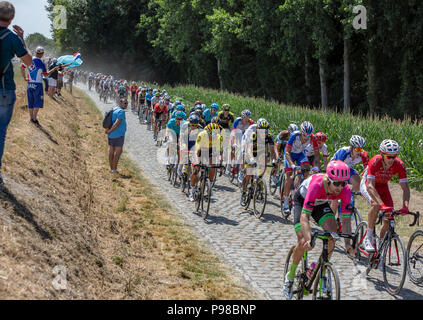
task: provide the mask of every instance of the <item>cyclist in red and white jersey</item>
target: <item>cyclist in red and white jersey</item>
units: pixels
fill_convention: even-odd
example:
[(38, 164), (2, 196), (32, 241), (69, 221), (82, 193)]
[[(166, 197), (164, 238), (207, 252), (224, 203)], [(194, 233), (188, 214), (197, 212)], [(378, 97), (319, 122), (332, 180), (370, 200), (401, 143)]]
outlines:
[[(364, 242), (365, 250), (369, 252), (374, 252), (373, 239), (374, 241), (374, 229), (379, 210), (383, 210), (386, 212), (392, 212), (394, 204), (389, 190), (388, 183), (394, 175), (398, 175), (400, 184), (403, 191), (403, 207), (400, 211), (405, 215), (409, 212), (408, 208), (410, 196), (410, 192), (405, 165), (401, 159), (397, 157), (400, 148), (397, 142), (393, 140), (383, 140), (379, 148), (380, 154), (371, 158), (365, 171), (364, 172), (360, 187), (360, 190), (364, 198), (372, 205), (368, 215), (368, 230)], [(380, 237), (382, 238), (386, 232), (389, 226), (388, 221), (385, 220), (381, 230)]]

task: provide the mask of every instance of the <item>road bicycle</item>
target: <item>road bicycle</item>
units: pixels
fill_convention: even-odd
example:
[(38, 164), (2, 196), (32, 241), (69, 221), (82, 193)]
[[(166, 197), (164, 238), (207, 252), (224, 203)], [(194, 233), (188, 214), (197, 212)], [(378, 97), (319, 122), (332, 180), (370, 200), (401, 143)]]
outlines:
[[(275, 194), (277, 189), (281, 189), (281, 185), (283, 181), (284, 183), (283, 176), (283, 169), (282, 165), (279, 165), (279, 169), (276, 175), (275, 172), (277, 168), (274, 168), (271, 172), (269, 178), (269, 190), (271, 195), (273, 195)], [(273, 185), (272, 180), (276, 178), (276, 183), (274, 183)]]
[[(355, 245), (357, 236), (355, 233), (354, 235), (339, 233), (335, 233), (319, 230), (313, 230), (311, 237), (311, 247), (314, 247), (316, 239), (321, 239), (323, 242), (323, 247), (322, 252), (318, 261), (314, 268), (312, 268), (312, 264), (309, 264), (307, 251), (306, 250), (298, 266), (293, 285), (293, 299), (301, 300), (306, 296), (312, 295), (312, 300), (340, 300), (341, 296), (340, 279), (337, 271), (334, 265), (329, 260), (328, 244), (330, 238), (337, 240), (340, 238), (347, 238), (352, 239)], [(289, 271), (293, 256), (294, 250), (296, 246), (294, 244), (291, 248), (286, 259), (283, 279), (285, 279), (286, 275)]]
[[(408, 273), (411, 281), (418, 285), (423, 283), (423, 230), (418, 230), (414, 232), (409, 240), (407, 248), (408, 258)], [(417, 225), (419, 225), (419, 221), (417, 219)]]
[(212, 168), (219, 169), (217, 168), (222, 168), (222, 165), (208, 165), (200, 164), (200, 177), (198, 182), (198, 186), (199, 185), (194, 194), (194, 199), (196, 203), (196, 212), (199, 212), (205, 221), (209, 213), (211, 198), (212, 187), (212, 183), (209, 179), (209, 170)]
[[(255, 174), (252, 176), (246, 193), (242, 200), (242, 203), (245, 210), (248, 210), (251, 200), (253, 200), (253, 208), (254, 214), (258, 220), (261, 218), (265, 210), (267, 199), (267, 188), (266, 184), (263, 179), (264, 171), (259, 175)], [(266, 167), (275, 167), (272, 165), (266, 165)], [(251, 167), (251, 165), (246, 165), (246, 168)], [(253, 166), (256, 167), (256, 165)], [(245, 178), (245, 172), (244, 175)]]
[(285, 195), (284, 194), (284, 187), (286, 178), (284, 174), (282, 174), (281, 181), (279, 189), (281, 202), (280, 203), (281, 211), (283, 216), (287, 219), (291, 213), (293, 204), (293, 198), (295, 193), (298, 189), (301, 184), (305, 179), (305, 175), (306, 173), (311, 171), (311, 168), (308, 168), (296, 166), (294, 169), (291, 177), (293, 177), (293, 182), (291, 186), (291, 190), (289, 196), (289, 212), (285, 213), (283, 211)]
[[(399, 235), (395, 231), (395, 223), (394, 218), (399, 215), (404, 215), (399, 211), (393, 211), (390, 215), (385, 217), (389, 223), (389, 229), (381, 240), (376, 242), (376, 235), (373, 245), (376, 251), (368, 253), (368, 252), (364, 250), (363, 244), (367, 231), (367, 223), (365, 222), (360, 223), (356, 230), (358, 242), (356, 246), (357, 247), (356, 256), (357, 260), (360, 261), (362, 255), (367, 258), (367, 266), (366, 275), (368, 275), (372, 269), (377, 269), (382, 262), (382, 269), (385, 288), (390, 294), (398, 294), (402, 289), (405, 279), (407, 271), (408, 254), (403, 241)], [(419, 217), (419, 212), (409, 212), (408, 214), (414, 216), (414, 220), (410, 227), (415, 225)], [(376, 225), (381, 223), (382, 219), (386, 213), (385, 211), (381, 210), (378, 215), (378, 219)]]
[(162, 137), (159, 138), (159, 135), (162, 130), (162, 123), (167, 121), (162, 119), (157, 119), (156, 122), (156, 129), (153, 134), (153, 140), (156, 141), (156, 146), (161, 146), (163, 141)]

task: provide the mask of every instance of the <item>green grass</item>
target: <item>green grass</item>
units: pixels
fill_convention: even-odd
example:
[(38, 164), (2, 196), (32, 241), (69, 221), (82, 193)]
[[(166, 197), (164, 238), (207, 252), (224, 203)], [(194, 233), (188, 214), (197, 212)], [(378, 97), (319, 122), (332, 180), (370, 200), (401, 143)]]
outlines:
[(348, 145), (350, 137), (355, 134), (363, 136), (367, 142), (366, 149), (371, 157), (378, 154), (379, 144), (385, 139), (392, 139), (397, 141), (401, 147), (400, 158), (405, 162), (410, 185), (417, 190), (423, 191), (423, 154), (420, 150), (423, 146), (423, 121), (414, 122), (409, 119), (401, 121), (392, 119), (386, 116), (372, 118), (332, 112), (324, 112), (320, 110), (314, 110), (301, 106), (290, 106), (254, 97), (245, 97), (237, 94), (192, 86), (164, 86), (174, 100), (180, 99), (189, 111), (195, 101), (199, 100), (208, 105), (215, 102), (220, 106), (225, 103), (230, 104), (231, 110), (238, 117), (243, 109), (249, 109), (252, 113), (254, 121), (264, 116), (271, 124), (271, 132), (275, 134), (286, 128), (291, 122), (299, 125), (306, 120), (314, 124), (315, 132), (322, 131), (328, 135), (327, 145), (331, 156), (341, 147)]

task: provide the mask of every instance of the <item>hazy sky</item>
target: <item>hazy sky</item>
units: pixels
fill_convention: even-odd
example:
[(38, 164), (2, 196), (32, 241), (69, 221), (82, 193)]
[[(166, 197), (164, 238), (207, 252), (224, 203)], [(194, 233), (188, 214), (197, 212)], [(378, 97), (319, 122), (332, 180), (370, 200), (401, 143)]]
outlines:
[[(11, 25), (18, 25), (23, 28), (25, 33), (25, 37), (30, 34), (38, 32), (49, 38), (52, 38), (50, 27), (50, 21), (47, 15), (47, 11), (44, 9), (47, 4), (47, 0), (6, 0), (13, 4), (15, 8), (15, 17)], [(8, 28), (12, 29), (11, 26)]]

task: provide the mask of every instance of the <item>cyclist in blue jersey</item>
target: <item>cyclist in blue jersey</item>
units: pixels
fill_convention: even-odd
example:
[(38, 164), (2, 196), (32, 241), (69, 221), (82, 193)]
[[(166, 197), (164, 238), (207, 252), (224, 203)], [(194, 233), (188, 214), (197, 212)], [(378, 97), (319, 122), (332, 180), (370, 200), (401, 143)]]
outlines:
[[(169, 139), (171, 143), (168, 144), (167, 151), (167, 156), (166, 165), (170, 165), (170, 154), (172, 154), (172, 164), (177, 164), (180, 160), (179, 140), (180, 132), (180, 127), (183, 120), (186, 119), (186, 115), (183, 111), (178, 111), (173, 119), (170, 120), (167, 125), (165, 139), (164, 141), (167, 142)], [(175, 148), (177, 152), (177, 163), (175, 160)], [(170, 152), (170, 147), (172, 147), (172, 152)]]
[(207, 125), (208, 124), (211, 123), (212, 119), (216, 116), (219, 109), (219, 105), (217, 103), (213, 103), (210, 107), (210, 108), (203, 111), (203, 119)]

